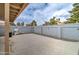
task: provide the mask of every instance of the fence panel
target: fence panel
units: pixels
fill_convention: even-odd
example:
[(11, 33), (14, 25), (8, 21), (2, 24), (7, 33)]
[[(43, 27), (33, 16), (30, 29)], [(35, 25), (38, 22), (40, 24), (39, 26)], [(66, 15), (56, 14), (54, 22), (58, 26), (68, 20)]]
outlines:
[(65, 39), (70, 39), (75, 40), (79, 40), (79, 32), (78, 27), (63, 27), (62, 30), (62, 38)]

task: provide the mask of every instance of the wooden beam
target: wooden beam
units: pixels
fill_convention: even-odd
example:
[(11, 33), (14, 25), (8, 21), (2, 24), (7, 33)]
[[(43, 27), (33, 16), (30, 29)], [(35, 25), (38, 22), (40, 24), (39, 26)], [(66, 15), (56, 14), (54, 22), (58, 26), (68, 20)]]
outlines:
[(18, 13), (19, 11), (12, 9), (9, 11), (13, 12)]
[(10, 20), (13, 19), (15, 19), (16, 16), (10, 16)]
[(17, 16), (17, 14), (15, 13), (10, 13), (10, 17), (12, 15)]
[(5, 3), (5, 18), (4, 16), (5, 22), (5, 54), (8, 55), (9, 55), (9, 25), (10, 27), (9, 22), (9, 3)]
[(10, 21), (13, 21), (14, 20), (16, 16), (11, 16), (10, 19)]
[(11, 18), (12, 17), (16, 17), (16, 15), (10, 15), (9, 17)]
[(10, 18), (10, 22), (14, 22), (15, 18)]
[(13, 19), (15, 19), (16, 16), (10, 16), (10, 20)]
[[(24, 3), (19, 12), (15, 12), (17, 13), (18, 13), (14, 20), (13, 21), (18, 17), (25, 8), (26, 7), (27, 7), (29, 3)], [(16, 11), (12, 11), (14, 12)], [(10, 20), (11, 20), (11, 19), (10, 18)]]
[(10, 8), (11, 7), (15, 9), (21, 9), (21, 7), (18, 7), (20, 6), (10, 4)]
[(25, 8), (26, 7), (27, 7), (29, 3), (24, 3), (24, 4), (19, 12), (17, 16), (18, 17)]

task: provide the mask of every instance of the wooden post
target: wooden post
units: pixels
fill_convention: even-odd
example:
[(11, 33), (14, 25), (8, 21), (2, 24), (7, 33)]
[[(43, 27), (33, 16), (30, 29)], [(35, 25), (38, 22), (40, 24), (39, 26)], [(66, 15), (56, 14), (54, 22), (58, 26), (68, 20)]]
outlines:
[(5, 3), (4, 7), (5, 5), (5, 17), (4, 15), (5, 23), (5, 55), (9, 55), (9, 3)]

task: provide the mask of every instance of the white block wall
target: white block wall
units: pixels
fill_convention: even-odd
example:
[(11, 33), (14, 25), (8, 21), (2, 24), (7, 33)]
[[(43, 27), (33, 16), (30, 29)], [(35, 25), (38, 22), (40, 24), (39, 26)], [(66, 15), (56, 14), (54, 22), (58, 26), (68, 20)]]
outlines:
[(3, 25), (1, 25), (0, 28), (0, 36), (3, 36), (5, 32), (4, 33), (5, 30)]
[(70, 39), (75, 40), (79, 40), (79, 30), (76, 29), (79, 27), (73, 27), (69, 28), (67, 26), (66, 28), (62, 28), (62, 38), (65, 39)]
[[(79, 24), (67, 24), (63, 25), (59, 25), (47, 26), (41, 26), (33, 27), (29, 26), (31, 27), (27, 26), (29, 27), (23, 26), (17, 26), (19, 27), (16, 26), (12, 27), (13, 31), (15, 30), (13, 29), (17, 27), (19, 29), (19, 33), (29, 33), (33, 32), (36, 33), (50, 36), (59, 38), (62, 39), (60, 38), (64, 39), (77, 40), (79, 40)], [(4, 26), (0, 26), (0, 35), (4, 35), (4, 30), (5, 32)]]
[(33, 32), (33, 27), (29, 26), (25, 27), (27, 26), (14, 26), (12, 27), (13, 29), (18, 28), (18, 32), (21, 33), (29, 33)]
[(67, 39), (72, 40), (79, 40), (79, 24), (67, 24), (63, 25), (59, 25), (47, 26), (39, 26), (34, 28), (34, 32), (40, 34), (46, 35), (59, 38), (62, 39), (60, 38), (67, 40), (65, 39), (69, 40)]
[(34, 27), (34, 33), (42, 34), (40, 33), (42, 33), (41, 29), (42, 30), (41, 26), (36, 26), (38, 27)]
[(49, 26), (45, 26), (43, 27), (42, 28), (42, 34), (47, 35), (54, 37), (60, 38), (60, 27), (55, 27)]

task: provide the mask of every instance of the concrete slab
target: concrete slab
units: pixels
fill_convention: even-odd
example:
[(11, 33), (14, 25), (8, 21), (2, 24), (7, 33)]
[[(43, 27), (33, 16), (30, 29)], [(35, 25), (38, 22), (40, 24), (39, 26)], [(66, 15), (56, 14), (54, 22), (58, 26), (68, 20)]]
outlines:
[(3, 55), (4, 53), (4, 37), (0, 37), (0, 55)]
[(21, 34), (23, 35), (18, 35), (14, 36), (11, 38), (10, 38), (13, 42), (12, 46), (12, 50), (11, 54), (16, 55), (77, 55), (78, 53), (79, 46), (79, 42), (75, 42), (65, 41), (61, 40), (48, 37), (35, 34)]

